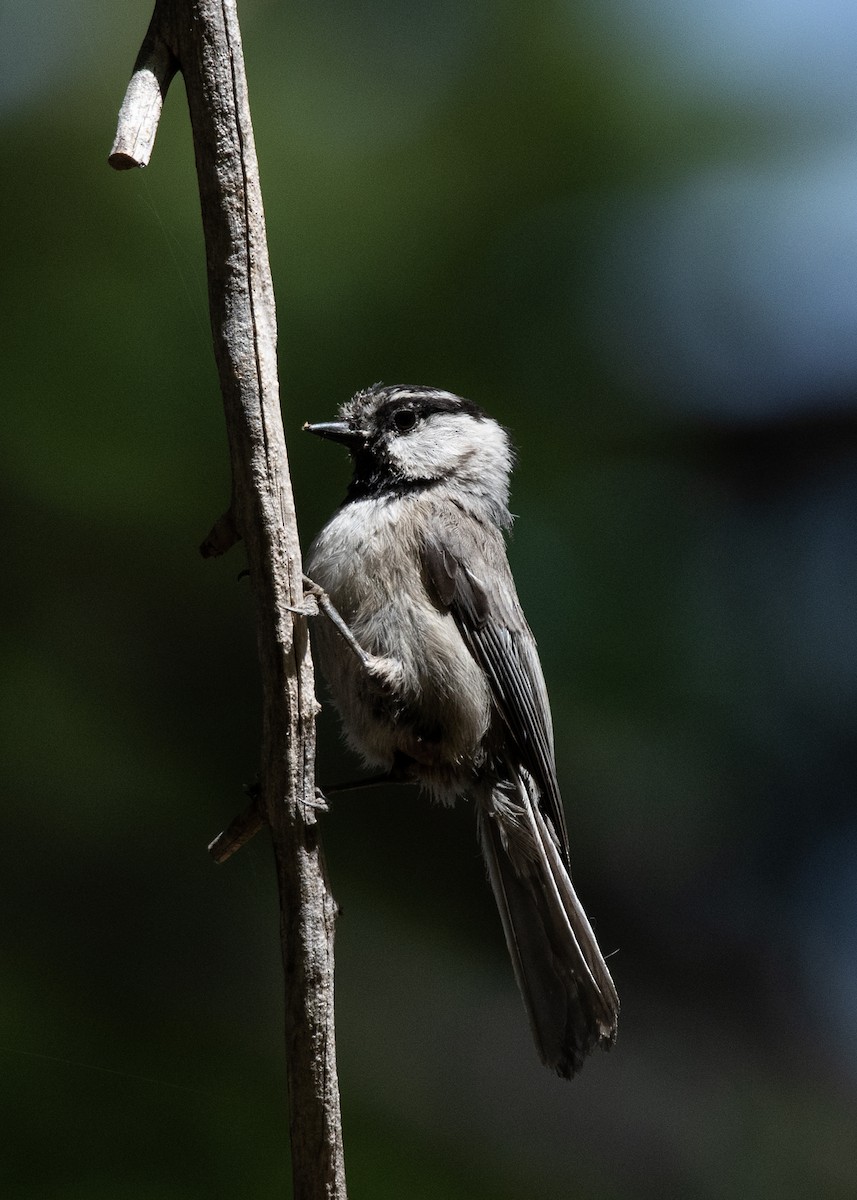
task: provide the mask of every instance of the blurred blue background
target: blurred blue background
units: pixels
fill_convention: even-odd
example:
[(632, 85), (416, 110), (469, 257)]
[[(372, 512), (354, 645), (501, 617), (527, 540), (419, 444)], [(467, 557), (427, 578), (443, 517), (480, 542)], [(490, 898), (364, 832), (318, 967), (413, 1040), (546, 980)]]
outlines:
[[(619, 1042), (569, 1086), (538, 1065), (465, 806), (444, 812), (405, 792), (338, 797), (322, 828), (338, 901), (338, 1032), (350, 1195), (360, 1198), (831, 1198), (857, 1195), (857, 834), (854, 717), (857, 688), (857, 9), (843, 0), (646, 0), (483, 4), (470, 0), (243, 0), (241, 16), (279, 309), (283, 407), (303, 535), (308, 540), (344, 493), (346, 458), (298, 433), (370, 381), (434, 383), (474, 398), (511, 428), (519, 449), (511, 559), (549, 677), (577, 887), (594, 918), (624, 1003)], [(0, 137), (4, 400), (0, 440), (4, 541), (1, 767), (5, 814), (1, 880), (2, 1195), (26, 1200), (167, 1200), (288, 1194), (275, 884), (264, 837), (216, 869), (204, 847), (238, 810), (256, 771), (260, 717), (251, 606), (241, 551), (204, 563), (196, 548), (228, 499), (227, 451), (207, 323), (204, 260), (182, 82), (173, 84), (150, 168), (119, 176), (105, 166), (117, 113), (150, 5), (33, 0), (0, 10)], [(329, 714), (322, 719), (320, 774), (328, 781), (354, 775)]]

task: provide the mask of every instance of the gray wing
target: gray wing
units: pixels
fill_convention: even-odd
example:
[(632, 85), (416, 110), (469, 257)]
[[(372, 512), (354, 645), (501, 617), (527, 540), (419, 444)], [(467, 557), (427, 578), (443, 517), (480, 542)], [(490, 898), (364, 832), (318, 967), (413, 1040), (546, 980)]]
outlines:
[(570, 1078), (595, 1046), (609, 1047), (615, 1039), (620, 1001), (592, 929), (571, 882), (565, 821), (556, 775), (549, 707), (535, 643), (519, 605), (500, 532), (464, 514), (446, 520), (440, 515), (422, 549), (426, 581), (437, 603), (451, 613), (468, 648), (489, 678), (494, 701), (506, 732), (509, 779), (497, 781), (478, 809), (481, 841), (512, 961), (541, 1059), (565, 1078)]
[(549, 703), (535, 640), (523, 614), (507, 560), (501, 532), (462, 512), (458, 520), (444, 522), (438, 535), (425, 538), (422, 550), (427, 583), (438, 604), (450, 611), (468, 648), (489, 679), (495, 705), (508, 732), (517, 759), (532, 776), (538, 789), (540, 807), (555, 832), (562, 857), (568, 867), (569, 853), (565, 818), (557, 780)]

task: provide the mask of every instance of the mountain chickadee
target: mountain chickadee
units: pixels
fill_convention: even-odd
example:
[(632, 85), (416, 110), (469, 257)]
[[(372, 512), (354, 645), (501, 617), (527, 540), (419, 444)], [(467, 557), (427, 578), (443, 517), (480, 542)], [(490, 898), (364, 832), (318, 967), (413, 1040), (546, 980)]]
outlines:
[(308, 550), (307, 572), (329, 597), (363, 651), (362, 662), (330, 622), (320, 621), (315, 641), (319, 658), (350, 743), (368, 765), (384, 768), (393, 778), (413, 780), (443, 803), (465, 795), (475, 802), (481, 843), (516, 976), (542, 1061), (569, 1079), (596, 1045), (608, 1048), (615, 1040), (619, 1005), (615, 987), (570, 878), (567, 831), (557, 779), (549, 705), (535, 641), (522, 612), (506, 556), (503, 531), (509, 528), (508, 487), (513, 455), (506, 431), (474, 404), (449, 392), (428, 387), (376, 385), (356, 394), (330, 423), (306, 424), (306, 430), (347, 446), (355, 469), (346, 499)]

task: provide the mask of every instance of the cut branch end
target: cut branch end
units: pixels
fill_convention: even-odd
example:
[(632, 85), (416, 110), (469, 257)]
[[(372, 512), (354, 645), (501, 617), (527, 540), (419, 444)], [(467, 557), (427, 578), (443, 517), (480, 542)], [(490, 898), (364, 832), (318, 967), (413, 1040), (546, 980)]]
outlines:
[(146, 166), (150, 160), (165, 96), (178, 67), (178, 61), (155, 28), (155, 21), (158, 15), (157, 8), (152, 23), (142, 46), (119, 113), (116, 134), (108, 162), (113, 169), (122, 170)]

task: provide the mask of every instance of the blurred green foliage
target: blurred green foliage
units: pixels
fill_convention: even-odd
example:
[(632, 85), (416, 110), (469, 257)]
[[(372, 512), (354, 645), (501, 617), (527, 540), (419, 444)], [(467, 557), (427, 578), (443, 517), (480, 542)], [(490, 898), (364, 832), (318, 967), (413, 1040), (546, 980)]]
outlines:
[[(623, 340), (617, 310), (647, 333), (636, 287), (637, 243), (620, 240), (627, 212), (720, 163), (761, 168), (794, 149), (796, 121), (783, 102), (677, 86), (640, 27), (585, 4), (339, 2), (249, 0), (240, 7), (279, 309), (283, 407), (302, 528), (308, 539), (343, 495), (347, 462), (298, 435), (304, 419), (326, 419), (350, 392), (375, 380), (436, 383), (472, 397), (511, 427), (520, 451), (511, 560), (543, 654), (553, 702), (577, 882), (612, 958), (625, 1009), (618, 1047), (566, 1086), (536, 1062), (465, 807), (441, 812), (405, 792), (338, 798), (323, 823), (331, 876), (344, 912), (338, 930), (338, 1026), (350, 1191), (355, 1200), (393, 1198), (847, 1197), (857, 1189), (853, 1136), (857, 1041), (844, 973), (855, 929), (853, 585), (857, 576), (853, 519), (857, 466), (849, 393), (806, 393), (801, 426), (775, 404), (751, 425), (706, 412), (664, 394)], [(188, 124), (179, 80), (169, 96), (151, 168), (129, 177), (106, 169), (113, 122), (149, 8), (44, 1), (2, 13), (9, 61), (0, 114), (4, 402), (0, 430), (0, 486), (5, 512), (0, 759), (7, 818), (2, 870), (3, 1195), (18, 1200), (171, 1200), (289, 1193), (274, 881), (263, 838), (218, 870), (204, 847), (237, 811), (257, 765), (259, 710), (251, 604), (241, 553), (203, 563), (195, 549), (228, 498), (228, 462), (207, 323), (204, 263)], [(321, 778), (354, 774), (328, 714), (321, 728)]]

